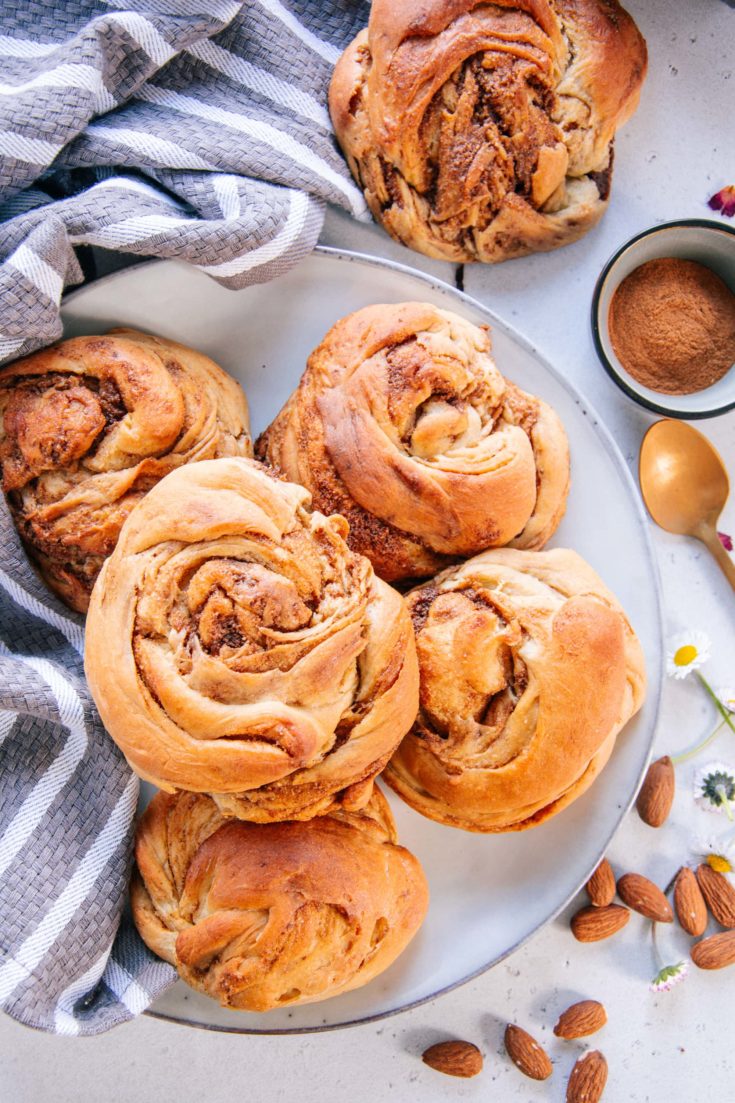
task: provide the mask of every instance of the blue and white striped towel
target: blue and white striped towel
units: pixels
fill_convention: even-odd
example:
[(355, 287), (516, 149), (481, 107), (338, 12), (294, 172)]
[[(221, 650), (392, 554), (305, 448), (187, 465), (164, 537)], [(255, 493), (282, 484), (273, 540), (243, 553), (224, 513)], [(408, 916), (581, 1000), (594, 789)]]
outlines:
[[(59, 302), (64, 287), (83, 278), (73, 246), (92, 245), (141, 255), (182, 258), (230, 287), (275, 278), (311, 250), (321, 229), (325, 200), (363, 217), (366, 209), (334, 142), (325, 105), (332, 67), (342, 48), (367, 20), (367, 3), (344, 0), (136, 0), (125, 5), (102, 0), (2, 0), (0, 33), (0, 361), (23, 355), (60, 337)], [(148, 953), (124, 912), (138, 783), (104, 731), (85, 684), (82, 662), (83, 622), (51, 596), (30, 567), (0, 496), (0, 1007), (29, 1026), (66, 1035), (102, 1032), (142, 1011), (174, 978), (173, 969)]]

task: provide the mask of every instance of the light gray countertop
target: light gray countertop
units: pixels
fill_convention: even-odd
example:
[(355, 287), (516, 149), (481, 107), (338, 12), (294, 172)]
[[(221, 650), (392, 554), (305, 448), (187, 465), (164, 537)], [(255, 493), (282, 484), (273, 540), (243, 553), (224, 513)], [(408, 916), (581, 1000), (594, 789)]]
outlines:
[[(695, 970), (672, 992), (654, 996), (646, 986), (654, 970), (645, 921), (636, 916), (609, 944), (581, 945), (570, 936), (568, 921), (579, 900), (518, 952), (486, 975), (424, 1006), (385, 1021), (321, 1035), (283, 1037), (219, 1035), (142, 1018), (96, 1039), (70, 1039), (40, 1035), (0, 1017), (0, 1101), (70, 1103), (83, 1099), (133, 1103), (157, 1100), (315, 1103), (337, 1097), (360, 1103), (389, 1099), (437, 1103), (441, 1100), (563, 1100), (566, 1077), (583, 1043), (559, 1043), (551, 1033), (559, 1011), (576, 999), (596, 996), (608, 1007), (609, 1024), (590, 1044), (606, 1053), (611, 1074), (604, 1100), (637, 1103), (700, 1103), (710, 1097), (732, 1098), (735, 1073), (732, 1021), (733, 970), (710, 974)], [(514, 325), (577, 385), (602, 415), (633, 471), (643, 431), (655, 419), (627, 400), (610, 382), (597, 361), (589, 329), (589, 303), (595, 279), (607, 258), (627, 237), (663, 219), (710, 216), (706, 198), (734, 179), (732, 103), (735, 92), (735, 13), (717, 0), (629, 0), (628, 5), (649, 42), (651, 68), (638, 112), (618, 137), (612, 203), (601, 225), (579, 243), (559, 251), (494, 267), (466, 266), (464, 288)], [(708, 671), (714, 684), (735, 682), (735, 599), (703, 547), (656, 531), (655, 542), (662, 576), (667, 635), (685, 627), (704, 627), (714, 642)], [(682, 862), (691, 860), (690, 841), (705, 828), (719, 834), (728, 828), (724, 818), (695, 813), (689, 790), (691, 767), (681, 767), (674, 813), (665, 828), (655, 833), (630, 814), (608, 852), (616, 870), (636, 869), (664, 885)], [(700, 689), (690, 681), (666, 684), (656, 753), (681, 749), (707, 730), (713, 714)], [(322, 240), (328, 244), (389, 257), (455, 282), (455, 266), (429, 261), (393, 243), (376, 226), (358, 225), (337, 211), (329, 211)], [(486, 1056), (484, 1074), (468, 1082), (445, 1078), (420, 1063), (422, 1049), (449, 1034), (479, 1043)], [(541, 1085), (523, 1078), (503, 1053), (502, 1034), (506, 1021), (519, 1022), (546, 1044), (556, 1065), (553, 1080)], [(698, 424), (735, 470), (735, 413)], [(711, 757), (735, 764), (735, 737), (724, 734), (712, 748)], [(671, 955), (688, 944), (669, 930), (662, 934)], [(730, 501), (721, 527), (735, 531), (735, 505)]]

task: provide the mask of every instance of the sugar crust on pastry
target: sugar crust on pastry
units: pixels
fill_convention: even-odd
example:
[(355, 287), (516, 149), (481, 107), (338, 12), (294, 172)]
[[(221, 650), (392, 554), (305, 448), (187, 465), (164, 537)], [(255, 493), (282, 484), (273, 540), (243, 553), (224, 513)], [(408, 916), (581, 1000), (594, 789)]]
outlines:
[(400, 0), (373, 0), (368, 27), (359, 33), (339, 59), (330, 85), (329, 106), (337, 137), (374, 216), (395, 239), (429, 256), (454, 261), (496, 262), (574, 242), (599, 220), (609, 201), (614, 133), (634, 112), (647, 68), (646, 44), (630, 15), (614, 0)]
[(92, 587), (103, 561), (113, 549), (125, 518), (150, 487), (175, 467), (194, 461), (232, 455), (252, 455), (247, 401), (239, 384), (206, 356), (178, 343), (128, 329), (116, 329), (105, 335), (72, 338), (0, 369), (0, 469), (11, 512), (25, 545), (47, 584), (74, 610), (86, 612)]
[(187, 983), (231, 1009), (257, 1011), (318, 1001), (361, 986), (385, 970), (401, 953), (420, 927), (429, 902), (426, 881), (418, 860), (397, 842), (394, 823), (386, 800), (376, 787), (368, 805), (360, 811), (339, 811), (305, 822), (257, 824), (225, 819), (211, 798), (196, 793), (156, 794), (137, 827), (136, 868), (131, 888), (132, 913), (140, 934), (151, 950), (174, 965)]
[(417, 811), (434, 820), (470, 831), (496, 832), (531, 828), (560, 811), (586, 790), (610, 758), (617, 734), (643, 703), (646, 679), (642, 649), (620, 605), (590, 566), (573, 551), (561, 549), (539, 552), (499, 549), (486, 552), (416, 588), (405, 598), (413, 619), (420, 669), (420, 708), (416, 723), (396, 752), (383, 775), (386, 782)]
[(368, 561), (347, 548), (345, 519), (309, 511), (309, 492), (283, 480), (256, 461), (234, 457), (180, 467), (156, 485), (130, 515), (94, 587), (87, 622), (85, 660), (88, 683), (105, 726), (138, 775), (167, 790), (181, 789), (211, 793), (225, 814), (258, 821), (305, 818), (324, 813), (338, 800), (353, 808), (368, 800), (372, 782), (416, 717), (418, 692), (417, 664), (410, 619), (400, 596), (375, 576)]
[(544, 401), (521, 390), (500, 374), (492, 358), (489, 332), (452, 313), (422, 302), (368, 306), (338, 321), (311, 355), (297, 390), (256, 443), (257, 454), (311, 491), (315, 509), (345, 515), (350, 525), (349, 545), (369, 557), (379, 576), (389, 581), (432, 574), (458, 557), (507, 543), (530, 548), (540, 547), (553, 534), (565, 510), (569, 479), (569, 456), (565, 432), (556, 414)]

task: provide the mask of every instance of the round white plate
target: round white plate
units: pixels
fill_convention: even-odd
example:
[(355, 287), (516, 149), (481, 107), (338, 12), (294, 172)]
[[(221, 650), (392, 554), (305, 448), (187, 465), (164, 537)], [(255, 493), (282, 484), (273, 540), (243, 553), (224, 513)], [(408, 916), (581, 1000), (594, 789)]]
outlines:
[(572, 455), (572, 483), (567, 512), (552, 544), (572, 547), (590, 562), (623, 603), (643, 643), (650, 684), (646, 706), (619, 736), (611, 761), (588, 793), (548, 823), (527, 832), (495, 836), (473, 835), (428, 821), (390, 795), (401, 841), (421, 859), (428, 877), (432, 898), (427, 920), (409, 948), (391, 968), (364, 988), (321, 1003), (257, 1014), (227, 1010), (179, 982), (154, 1003), (153, 1014), (213, 1029), (249, 1032), (322, 1030), (377, 1018), (422, 1002), (482, 972), (513, 951), (564, 907), (590, 874), (631, 803), (648, 762), (658, 708), (662, 652), (657, 572), (642, 505), (623, 459), (593, 410), (565, 379), (520, 336), (474, 300), (411, 269), (375, 259), (320, 249), (281, 279), (238, 291), (228, 290), (189, 266), (170, 261), (152, 262), (115, 273), (68, 296), (63, 309), (65, 336), (103, 332), (114, 325), (129, 325), (183, 342), (207, 353), (241, 382), (250, 402), (254, 436), (267, 425), (297, 384), (308, 356), (332, 324), (347, 313), (372, 303), (421, 300), (454, 310), (477, 324), (491, 324), (496, 365), (513, 381), (552, 404), (566, 426)]

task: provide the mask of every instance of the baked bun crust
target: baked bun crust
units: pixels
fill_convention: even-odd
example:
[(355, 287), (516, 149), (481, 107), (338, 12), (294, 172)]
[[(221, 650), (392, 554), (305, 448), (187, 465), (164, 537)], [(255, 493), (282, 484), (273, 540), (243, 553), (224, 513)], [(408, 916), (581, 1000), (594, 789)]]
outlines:
[(641, 706), (645, 691), (645, 670), (642, 649), (620, 605), (590, 566), (575, 553), (561, 548), (537, 553), (503, 549), (484, 553), (412, 591), (406, 599), (414, 623), (421, 679), (419, 716), (410, 734), (404, 739), (383, 776), (388, 784), (416, 810), (439, 822), (472, 831), (495, 832), (532, 828), (555, 814), (585, 791), (607, 762), (620, 729)]
[(368, 805), (361, 812), (336, 812), (310, 821), (260, 825), (224, 819), (212, 799), (199, 794), (155, 795), (138, 825), (136, 848), (137, 869), (131, 887), (132, 913), (141, 936), (153, 952), (173, 964), (187, 983), (230, 1008), (254, 1011), (317, 1001), (362, 986), (386, 969), (404, 949), (423, 921), (429, 900), (426, 881), (418, 859), (397, 843), (393, 820), (385, 799), (376, 787)]
[(609, 197), (614, 132), (634, 112), (647, 66), (646, 44), (632, 19), (615, 0), (414, 0), (373, 0), (368, 27), (353, 40), (337, 63), (330, 87), (329, 104), (336, 135), (374, 216), (394, 238), (429, 256), (454, 261), (495, 262), (564, 245), (580, 237), (601, 218)]
[(306, 818), (328, 811), (338, 798), (352, 808), (368, 800), (372, 782), (416, 717), (418, 690), (417, 664), (410, 619), (400, 595), (376, 578), (368, 561), (348, 550), (345, 519), (310, 512), (308, 491), (284, 481), (256, 461), (234, 458), (186, 465), (157, 484), (131, 514), (95, 585), (87, 621), (85, 673), (105, 726), (136, 772), (159, 787), (211, 793), (225, 814), (258, 821)]
[(92, 587), (105, 558), (112, 552), (124, 520), (150, 487), (176, 467), (193, 461), (233, 455), (252, 455), (247, 401), (238, 383), (206, 356), (176, 343), (128, 329), (116, 329), (105, 336), (75, 337), (0, 369), (0, 462), (3, 490), (24, 543), (46, 583), (74, 610), (86, 612)]
[(311, 491), (315, 507), (328, 514), (339, 512), (350, 522), (349, 546), (369, 557), (378, 575), (387, 580), (430, 575), (457, 558), (512, 541), (520, 547), (539, 547), (551, 536), (563, 515), (570, 478), (567, 439), (556, 413), (542, 401), (522, 391), (500, 375), (491, 357), (489, 333), (452, 313), (424, 303), (368, 306), (337, 322), (312, 354), (299, 386), (256, 445), (257, 454)]

